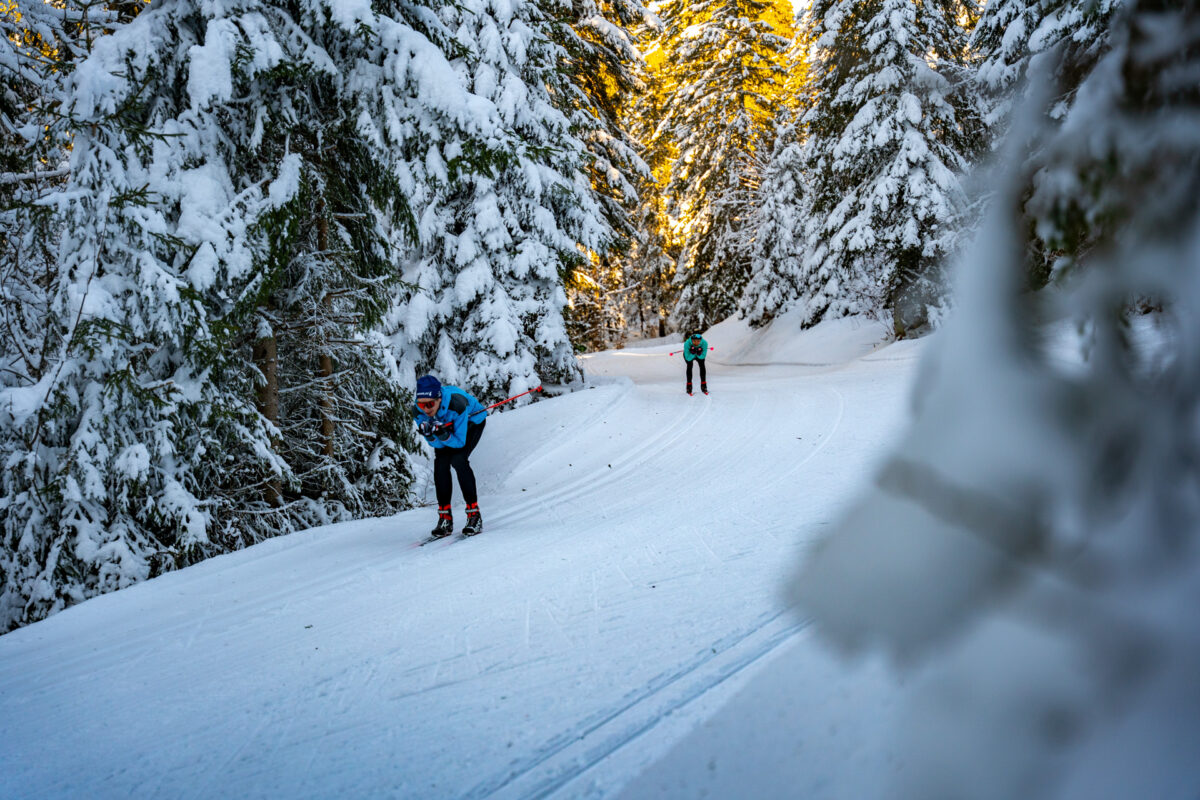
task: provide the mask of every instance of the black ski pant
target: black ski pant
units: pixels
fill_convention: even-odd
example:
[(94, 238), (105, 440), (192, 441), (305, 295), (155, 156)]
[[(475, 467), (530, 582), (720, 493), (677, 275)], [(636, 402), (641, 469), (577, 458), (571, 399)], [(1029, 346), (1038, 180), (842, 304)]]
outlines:
[(434, 470), (435, 489), (439, 507), (450, 506), (452, 497), (451, 467), (457, 475), (460, 488), (464, 499), (467, 504), (477, 503), (477, 490), (475, 477), (468, 460), (469, 456), (480, 440), (486, 421), (469, 424), (464, 445), (458, 448), (444, 447), (435, 449)]
[(686, 362), (686, 379), (689, 386), (692, 384), (693, 374), (693, 365), (698, 363), (701, 383), (706, 383), (706, 374), (705, 359), (701, 358), (696, 358)]

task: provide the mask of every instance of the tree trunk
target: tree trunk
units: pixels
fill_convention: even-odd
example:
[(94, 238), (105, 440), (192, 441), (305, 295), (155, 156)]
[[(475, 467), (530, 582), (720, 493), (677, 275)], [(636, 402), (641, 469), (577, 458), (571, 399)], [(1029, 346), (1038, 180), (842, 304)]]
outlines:
[[(277, 341), (273, 332), (256, 340), (253, 346), (252, 357), (264, 379), (256, 388), (256, 402), (258, 411), (273, 425), (278, 425), (279, 407), (279, 391)], [(264, 498), (269, 505), (276, 507), (282, 505), (282, 488), (278, 478), (268, 481)], [(279, 442), (273, 441), (272, 446), (277, 448)]]
[[(332, 384), (333, 368), (333, 360), (327, 343), (325, 349), (320, 358), (319, 366), (322, 391), (321, 402), (321, 434), (323, 441), (323, 452), (326, 457), (332, 458), (334, 454), (334, 434)], [(318, 251), (323, 254), (328, 250), (328, 223), (324, 213), (325, 205), (323, 200), (318, 203), (317, 236)], [(322, 301), (328, 313), (332, 308), (332, 299), (327, 293)]]

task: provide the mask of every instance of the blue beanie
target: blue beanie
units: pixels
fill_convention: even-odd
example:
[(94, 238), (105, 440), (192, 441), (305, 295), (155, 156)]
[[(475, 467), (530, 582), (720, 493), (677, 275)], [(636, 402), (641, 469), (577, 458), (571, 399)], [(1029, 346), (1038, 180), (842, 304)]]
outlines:
[(437, 378), (431, 375), (421, 376), (417, 381), (415, 398), (420, 399), (425, 399), (440, 398), (441, 394), (441, 383)]

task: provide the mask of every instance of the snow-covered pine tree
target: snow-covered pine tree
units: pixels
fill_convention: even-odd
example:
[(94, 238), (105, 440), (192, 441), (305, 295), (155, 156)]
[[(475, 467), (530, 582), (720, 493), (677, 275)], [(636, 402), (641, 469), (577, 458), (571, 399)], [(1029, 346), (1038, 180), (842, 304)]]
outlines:
[(626, 117), (631, 134), (638, 143), (650, 173), (641, 180), (638, 187), (640, 201), (636, 219), (638, 234), (624, 261), (624, 271), (627, 283), (636, 287), (630, 298), (634, 305), (626, 315), (642, 337), (667, 336), (667, 324), (677, 296), (674, 278), (678, 249), (671, 241), (666, 199), (662, 190), (677, 154), (677, 144), (658, 132), (667, 98), (667, 88), (659, 77), (665, 57), (662, 51), (661, 21), (654, 17), (635, 29), (635, 36), (648, 50), (642, 72), (642, 91), (633, 100)]
[(788, 74), (785, 102), (779, 115), (773, 149), (766, 163), (751, 215), (749, 227), (753, 234), (751, 246), (751, 277), (739, 302), (739, 313), (756, 327), (767, 323), (799, 297), (801, 288), (797, 282), (802, 273), (803, 243), (803, 219), (799, 217), (805, 183), (801, 117), (811, 104), (811, 89), (807, 69), (807, 53), (811, 43), (811, 29), (801, 24), (788, 53)]
[[(453, 61), (455, 84), (472, 92), (470, 112), (438, 116), (445, 123), (437, 146), (409, 155), (421, 247), (405, 268), (405, 278), (413, 288), (398, 295), (388, 319), (389, 336), (407, 380), (426, 370), (476, 393), (483, 399), (524, 391), (542, 383), (571, 382), (580, 376), (564, 323), (564, 276), (591, 251), (598, 251), (610, 235), (587, 178), (586, 150), (558, 102), (569, 94), (561, 64), (564, 51), (547, 35), (551, 20), (534, 1), (471, 0), (439, 7), (438, 13), (461, 47)], [(501, 125), (481, 137), (470, 119), (481, 114)]]
[(1069, 108), (1080, 83), (1108, 47), (1109, 20), (1125, 0), (992, 0), (985, 4), (970, 39), (970, 48), (977, 63), (974, 80), (985, 100), (984, 123), (998, 135), (1002, 134), (1014, 103), (1023, 94), (1025, 77), (1031, 61), (1057, 50), (1047, 62), (1058, 66), (1056, 74), (1061, 90), (1050, 103), (1050, 116), (1060, 120)]
[(588, 168), (592, 186), (611, 232), (611, 241), (605, 242), (609, 250), (618, 250), (633, 238), (636, 230), (632, 215), (638, 206), (638, 182), (649, 176), (649, 171), (626, 127), (627, 107), (631, 99), (644, 88), (642, 84), (643, 61), (629, 30), (645, 22), (648, 12), (642, 4), (632, 0), (565, 0), (551, 29), (562, 48), (562, 69), (568, 71), (570, 80), (561, 84), (558, 90), (566, 94), (558, 100), (569, 115), (574, 131), (583, 141), (590, 157)]
[(3, 626), (36, 619), (72, 602), (305, 523), (401, 508), (407, 501), (411, 439), (398, 371), (372, 327), (390, 302), (396, 270), (414, 226), (405, 201), (411, 178), (392, 150), (429, 134), (412, 121), (430, 112), (464, 119), (479, 140), (502, 135), (492, 105), (479, 115), (444, 54), (452, 38), (430, 10), (413, 4), (237, 3), (214, 6), (183, 1), (152, 7), (100, 39), (64, 86), (64, 109), (73, 131), (70, 182), (54, 200), (65, 232), (48, 317), (47, 370), (40, 380), (4, 390)]
[(805, 182), (804, 164), (798, 119), (780, 126), (773, 152), (766, 165), (750, 220), (754, 236), (751, 246), (751, 276), (739, 302), (739, 312), (755, 327), (766, 324), (801, 295), (802, 287), (797, 282), (802, 273), (804, 220), (798, 216), (802, 204)]
[[(1001, 139), (1007, 127), (1013, 104), (1027, 96), (1026, 74), (1032, 65), (1041, 62), (1039, 72), (1051, 78), (1053, 86), (1034, 86), (1050, 120), (1062, 121), (1071, 106), (1081, 83), (1109, 47), (1110, 20), (1125, 0), (1090, 0), (1086, 3), (1066, 0), (997, 0), (986, 4), (971, 38), (971, 49), (978, 64), (973, 76), (984, 111), (982, 117), (994, 141)], [(1030, 282), (1033, 287), (1043, 286), (1050, 278), (1056, 262), (1068, 266), (1094, 235), (1083, 217), (1077, 221), (1074, 240), (1046, 241), (1032, 224), (1030, 248), (1039, 255), (1031, 263)]]
[(53, 245), (59, 238), (52, 209), (38, 202), (63, 184), (69, 141), (53, 108), (56, 76), (69, 71), (80, 49), (71, 31), (78, 27), (79, 11), (72, 6), (57, 8), (38, 2), (19, 9), (14, 3), (0, 8), (0, 309), (0, 357), (4, 358), (0, 373), (0, 388), (36, 383), (45, 372), (44, 343), (51, 293), (57, 267)]
[[(1164, 796), (1195, 780), (1194, 753), (1173, 745), (1200, 737), (1195, 678), (1200, 649), (1194, 618), (1200, 583), (1200, 499), (1197, 494), (1200, 400), (1200, 166), (1200, 4), (1193, 0), (1135, 0), (1113, 17), (1111, 49), (1088, 74), (1062, 124), (1046, 119), (1041, 101), (1018, 107), (1008, 139), (997, 155), (998, 199), (963, 265), (961, 297), (928, 358), (913, 425), (869, 493), (811, 559), (794, 585), (825, 634), (844, 644), (902, 654), (912, 705), (899, 723), (904, 771), (888, 795), (899, 797), (1009, 798)], [(1110, 222), (1080, 259), (1085, 268), (1045, 292), (1028, 292), (1027, 216), (1053, 230), (1084, 209)], [(1036, 79), (1051, 84), (1060, 66), (1048, 62)]]
[[(179, 274), (189, 259), (158, 199), (163, 176), (146, 168), (155, 154), (183, 141), (173, 129), (153, 131), (147, 112), (154, 104), (136, 81), (148, 58), (125, 45), (125, 28), (96, 40), (91, 57), (70, 76), (71, 91), (63, 107), (74, 132), (69, 183), (57, 199), (63, 230), (45, 323), (46, 335), (39, 357), (46, 365), (40, 377), (5, 391), (2, 626), (35, 620), (89, 596), (128, 585), (179, 559), (187, 559), (210, 545), (209, 528), (220, 509), (206, 504), (206, 485), (223, 482), (223, 468), (242, 480), (256, 466), (267, 472), (251, 446), (257, 422), (252, 407), (211, 388), (210, 375), (225, 366), (196, 290)], [(204, 452), (219, 458), (193, 465), (192, 459)], [(226, 453), (235, 457), (230, 465), (218, 463)]]
[[(442, 51), (458, 52), (452, 36), (428, 8), (397, 2), (375, 2), (370, 9), (331, 9), (320, 3), (301, 11), (299, 22), (336, 71), (303, 65), (280, 82), (249, 90), (283, 98), (279, 106), (256, 110), (260, 152), (299, 159), (302, 173), (293, 200), (264, 212), (249, 235), (264, 244), (260, 270), (266, 276), (241, 303), (254, 308), (254, 359), (266, 381), (259, 386), (259, 409), (277, 408), (279, 436), (275, 443), (294, 474), (296, 488), (281, 499), (307, 524), (393, 511), (405, 503), (411, 472), (407, 451), (415, 449), (407, 408), (408, 384), (399, 373), (393, 354), (378, 330), (399, 282), (398, 263), (412, 252), (417, 226), (410, 207), (411, 169), (401, 156), (403, 147), (429, 147), (439, 134), (416, 123), (432, 114), (463, 114), (470, 105), (467, 94), (454, 85), (452, 70)], [(484, 115), (475, 131), (495, 130), (495, 120)]]
[(673, 280), (677, 253), (673, 253), (668, 241), (665, 201), (652, 181), (647, 181), (643, 187), (639, 218), (639, 235), (623, 260), (626, 305), (623, 317), (629, 327), (636, 331), (640, 337), (665, 337), (668, 333), (668, 323), (677, 293)]
[(960, 179), (981, 146), (974, 105), (962, 93), (967, 32), (962, 25), (969, 7), (956, 0), (915, 3), (910, 0), (818, 0), (808, 10), (818, 38), (811, 53), (815, 103), (805, 115), (804, 169), (810, 178), (799, 217), (807, 220), (801, 284), (806, 323), (841, 314), (890, 312), (898, 336), (926, 323), (926, 307), (939, 301), (941, 264), (957, 245), (966, 205)]
[(610, 250), (602, 253), (590, 253), (564, 276), (568, 300), (564, 315), (569, 338), (576, 350), (582, 352), (603, 350), (625, 341), (629, 322), (625, 315), (627, 305), (624, 300), (636, 287), (627, 285), (623, 254)]
[(665, 25), (658, 47), (662, 58), (659, 77), (668, 87), (661, 119), (650, 145), (655, 148), (657, 138), (667, 138), (677, 150), (665, 187), (673, 238), (681, 243), (675, 280), (681, 289), (672, 317), (678, 330), (701, 330), (733, 313), (749, 276), (747, 217), (772, 141), (785, 75), (785, 54), (791, 41), (790, 3), (784, 13), (773, 0), (667, 0), (658, 8)]
[(567, 325), (571, 340), (578, 347), (601, 350), (624, 340), (629, 295), (637, 289), (625, 276), (625, 259), (638, 234), (635, 219), (639, 198), (637, 186), (649, 177), (649, 170), (625, 126), (627, 105), (642, 88), (640, 78), (642, 58), (630, 35), (630, 27), (642, 24), (648, 13), (640, 3), (627, 0), (574, 0), (558, 9), (552, 31), (563, 48), (564, 66), (571, 78), (564, 86), (570, 93), (559, 100), (588, 150), (588, 175), (609, 231), (600, 251), (589, 253), (567, 277), (568, 302)]

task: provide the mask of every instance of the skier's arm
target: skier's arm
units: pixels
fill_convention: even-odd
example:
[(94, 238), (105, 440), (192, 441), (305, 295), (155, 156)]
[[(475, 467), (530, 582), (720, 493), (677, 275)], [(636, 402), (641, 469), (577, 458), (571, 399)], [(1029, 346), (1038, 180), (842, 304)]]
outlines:
[(466, 442), (466, 431), (468, 424), (466, 415), (462, 414), (457, 414), (440, 432), (440, 437), (444, 446), (456, 448), (463, 447)]
[(450, 397), (447, 406), (450, 426), (442, 431), (443, 446), (456, 448), (465, 446), (469, 417), (467, 412), (470, 404), (465, 395), (457, 393)]
[(486, 420), (488, 413), (487, 408), (476, 398), (472, 395), (467, 395), (469, 400), (465, 416), (466, 420), (471, 424), (479, 424)]

